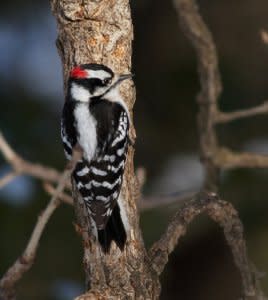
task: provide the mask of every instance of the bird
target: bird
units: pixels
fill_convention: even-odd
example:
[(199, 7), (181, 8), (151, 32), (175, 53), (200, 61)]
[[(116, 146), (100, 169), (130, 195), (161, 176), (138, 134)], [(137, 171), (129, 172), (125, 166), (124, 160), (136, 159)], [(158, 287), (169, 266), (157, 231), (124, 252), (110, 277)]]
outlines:
[(74, 65), (69, 74), (66, 97), (62, 112), (61, 123), (61, 137), (66, 158), (71, 160), (74, 147), (78, 145), (82, 152), (81, 159), (77, 161), (72, 174), (73, 181), (84, 202), (90, 223), (95, 229), (97, 239), (104, 254), (110, 251), (112, 240), (122, 252), (126, 244), (128, 223), (126, 212), (120, 197), (126, 159), (129, 146), (131, 142), (129, 135), (130, 117), (128, 109), (119, 91), (120, 84), (124, 81), (132, 78), (132, 74), (115, 74), (110, 67), (100, 64), (91, 64)]

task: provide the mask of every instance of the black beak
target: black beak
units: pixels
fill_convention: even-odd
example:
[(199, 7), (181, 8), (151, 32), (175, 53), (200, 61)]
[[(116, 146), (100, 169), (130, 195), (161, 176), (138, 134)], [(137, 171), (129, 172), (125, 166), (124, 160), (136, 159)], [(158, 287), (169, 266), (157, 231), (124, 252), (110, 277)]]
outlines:
[(117, 81), (114, 82), (112, 86), (109, 86), (111, 87), (107, 90), (106, 91), (103, 95), (107, 94), (111, 89), (115, 88), (118, 84), (127, 79), (130, 79), (135, 75), (131, 74), (122, 74), (118, 77)]
[(121, 74), (123, 75), (119, 75), (119, 79), (117, 81), (118, 83), (127, 79), (129, 79), (133, 77), (135, 75), (131, 74)]
[(113, 85), (112, 87), (115, 87), (116, 86), (123, 81), (127, 79), (130, 79), (135, 75), (131, 74), (123, 74), (119, 75), (119, 76), (117, 80)]

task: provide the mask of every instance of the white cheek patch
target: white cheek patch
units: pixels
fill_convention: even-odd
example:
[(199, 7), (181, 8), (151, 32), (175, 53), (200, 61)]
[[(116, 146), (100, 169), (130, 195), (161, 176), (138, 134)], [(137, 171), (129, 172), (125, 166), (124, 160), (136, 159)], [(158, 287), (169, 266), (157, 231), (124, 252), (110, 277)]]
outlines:
[(104, 94), (106, 92), (107, 88), (105, 87), (98, 87), (94, 92), (94, 96), (100, 96)]
[(103, 70), (89, 70), (88, 73), (88, 77), (86, 78), (97, 78), (101, 80), (103, 80), (107, 78), (110, 78), (111, 76), (111, 74)]
[(75, 100), (83, 102), (89, 102), (89, 100), (91, 96), (90, 91), (85, 88), (75, 83), (72, 83), (71, 90), (71, 95)]

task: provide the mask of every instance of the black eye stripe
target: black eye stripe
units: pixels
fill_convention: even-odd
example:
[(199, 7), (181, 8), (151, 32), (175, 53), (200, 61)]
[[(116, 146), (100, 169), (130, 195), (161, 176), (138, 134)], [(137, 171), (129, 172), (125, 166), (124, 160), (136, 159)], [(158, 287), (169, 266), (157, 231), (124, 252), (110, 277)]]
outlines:
[(95, 86), (103, 86), (103, 81), (101, 79), (97, 78), (92, 78), (88, 79), (88, 82)]
[(111, 81), (113, 79), (109, 78), (106, 78), (102, 80), (98, 78), (91, 78), (86, 80), (90, 81), (89, 82), (95, 86), (103, 86), (108, 85)]

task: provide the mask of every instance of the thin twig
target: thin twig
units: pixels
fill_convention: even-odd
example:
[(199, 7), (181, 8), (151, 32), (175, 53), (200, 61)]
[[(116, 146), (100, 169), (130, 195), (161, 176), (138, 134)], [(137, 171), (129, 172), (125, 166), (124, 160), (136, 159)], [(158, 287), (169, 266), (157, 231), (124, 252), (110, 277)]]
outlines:
[(268, 113), (268, 101), (265, 101), (265, 102), (258, 106), (247, 109), (240, 110), (232, 112), (226, 113), (222, 112), (218, 112), (215, 116), (214, 121), (216, 123), (225, 123), (233, 121), (239, 119), (248, 117), (255, 116)]
[[(59, 194), (58, 197), (61, 201), (69, 205), (73, 205), (73, 198), (69, 195), (65, 193), (64, 194), (63, 192)], [(56, 191), (56, 190), (52, 185), (48, 183), (44, 183), (43, 186), (45, 190), (48, 194), (53, 195), (51, 196), (55, 195)]]
[(141, 211), (147, 211), (145, 210), (155, 209), (177, 203), (182, 203), (194, 197), (197, 193), (198, 192), (185, 192), (180, 195), (174, 196), (151, 196), (145, 197), (143, 196), (139, 202), (138, 206)]
[[(48, 167), (38, 164), (29, 162), (25, 160), (14, 151), (10, 146), (6, 140), (1, 132), (0, 133), (0, 151), (2, 152), (3, 156), (5, 159), (11, 166), (16, 173), (29, 175), (42, 180), (56, 183), (59, 181), (60, 177), (61, 176), (59, 172), (52, 168)], [(70, 182), (68, 182), (66, 186), (71, 187)]]
[(4, 186), (8, 184), (19, 175), (17, 172), (12, 171), (2, 177), (0, 180), (0, 189), (4, 187)]
[(268, 155), (264, 155), (245, 152), (235, 152), (223, 147), (220, 147), (214, 156), (213, 159), (215, 164), (219, 167), (223, 169), (245, 168), (267, 168), (268, 166)]
[(66, 166), (64, 171), (61, 175), (55, 192), (50, 201), (43, 212), (39, 215), (38, 219), (28, 243), (23, 253), (6, 272), (0, 281), (0, 299), (15, 299), (15, 286), (18, 281), (23, 275), (33, 264), (39, 242), (40, 238), (49, 219), (55, 210), (59, 205), (61, 203), (58, 197), (64, 189), (67, 182), (69, 181), (70, 175), (76, 163), (81, 157), (81, 151), (74, 151), (72, 159)]
[(220, 200), (216, 194), (212, 193), (205, 193), (193, 198), (191, 201), (186, 202), (183, 206), (177, 213), (160, 240), (155, 243), (150, 250), (148, 255), (151, 259), (151, 263), (157, 274), (161, 274), (164, 268), (167, 263), (169, 254), (172, 252), (178, 243), (179, 238), (185, 235), (187, 227), (192, 220), (202, 213), (206, 213), (217, 223), (223, 228), (226, 239), (232, 251), (235, 263), (240, 271), (243, 287), (243, 293), (245, 297), (257, 296), (260, 293), (257, 289), (255, 282), (256, 279), (254, 273), (251, 271), (246, 249), (245, 241), (243, 237), (243, 227), (236, 210), (234, 208), (230, 203)]
[(219, 171), (211, 158), (213, 154), (217, 149), (218, 143), (213, 121), (218, 109), (217, 101), (222, 89), (221, 80), (218, 65), (218, 60), (216, 48), (210, 31), (199, 12), (198, 7), (195, 0), (173, 0), (174, 6), (178, 15), (182, 30), (191, 43), (195, 50), (197, 55), (198, 69), (201, 88), (197, 98), (197, 101), (199, 105), (199, 111), (197, 119), (198, 123), (200, 154), (206, 173), (205, 180), (204, 189), (213, 191), (217, 191), (219, 176)]
[(17, 158), (18, 160), (18, 156), (10, 146), (7, 142), (2, 133), (1, 131), (0, 134), (0, 150), (1, 150), (4, 157), (12, 166), (14, 162)]

